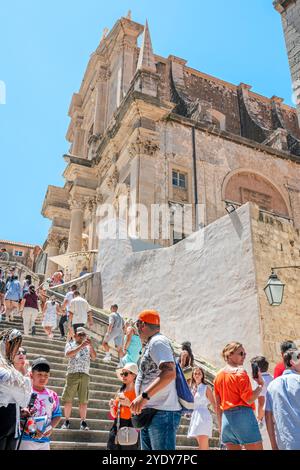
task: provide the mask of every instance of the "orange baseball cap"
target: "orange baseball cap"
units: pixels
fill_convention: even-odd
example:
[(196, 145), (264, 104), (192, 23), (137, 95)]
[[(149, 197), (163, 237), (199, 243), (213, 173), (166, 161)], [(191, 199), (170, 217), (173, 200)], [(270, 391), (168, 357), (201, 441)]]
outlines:
[(138, 315), (138, 319), (141, 321), (154, 325), (160, 325), (160, 317), (159, 313), (155, 310), (144, 310)]

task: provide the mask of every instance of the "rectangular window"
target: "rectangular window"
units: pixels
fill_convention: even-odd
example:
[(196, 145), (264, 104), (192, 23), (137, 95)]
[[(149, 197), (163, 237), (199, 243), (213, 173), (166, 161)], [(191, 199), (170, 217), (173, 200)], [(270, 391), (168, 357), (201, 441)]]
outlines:
[(14, 256), (23, 257), (23, 253), (24, 252), (20, 251), (15, 250), (14, 255)]
[(180, 187), (178, 188), (186, 189), (186, 174), (180, 172), (175, 170), (173, 170), (172, 173), (172, 182), (173, 186)]

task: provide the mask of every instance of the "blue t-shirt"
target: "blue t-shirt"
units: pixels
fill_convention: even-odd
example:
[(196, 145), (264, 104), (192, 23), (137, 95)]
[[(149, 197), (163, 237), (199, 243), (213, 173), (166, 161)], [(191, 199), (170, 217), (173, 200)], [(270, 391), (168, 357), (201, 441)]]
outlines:
[(300, 374), (298, 374), (294, 371), (289, 369), (284, 371), (283, 375), (273, 380), (268, 387), (266, 397), (266, 411), (272, 412), (273, 414), (275, 425), (276, 440), (279, 450), (300, 450)]

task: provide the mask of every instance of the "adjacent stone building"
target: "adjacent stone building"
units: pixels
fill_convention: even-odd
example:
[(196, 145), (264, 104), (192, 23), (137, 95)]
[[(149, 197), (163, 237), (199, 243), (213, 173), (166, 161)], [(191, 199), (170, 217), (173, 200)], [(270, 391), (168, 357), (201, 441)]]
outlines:
[(5, 248), (8, 254), (8, 261), (12, 263), (18, 263), (22, 264), (27, 267), (30, 271), (36, 272), (36, 267), (37, 261), (42, 251), (41, 247), (36, 245), (28, 244), (21, 242), (17, 242), (5, 240), (0, 240), (0, 249)]

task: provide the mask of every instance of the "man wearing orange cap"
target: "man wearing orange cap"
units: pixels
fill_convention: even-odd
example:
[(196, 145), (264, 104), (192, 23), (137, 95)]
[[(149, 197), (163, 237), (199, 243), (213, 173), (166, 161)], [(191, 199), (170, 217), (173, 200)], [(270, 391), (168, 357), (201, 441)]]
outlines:
[(136, 324), (140, 337), (145, 346), (144, 352), (140, 362), (138, 375), (136, 381), (136, 392), (137, 398), (132, 402), (131, 409), (132, 413), (136, 415), (141, 414), (143, 409), (148, 408), (155, 410), (152, 419), (141, 431), (141, 446), (142, 450), (176, 450), (176, 433), (180, 422), (181, 414), (181, 406), (178, 400), (175, 383), (176, 373), (174, 355), (169, 341), (165, 336), (160, 333), (160, 314), (155, 310), (145, 310), (139, 314)]

